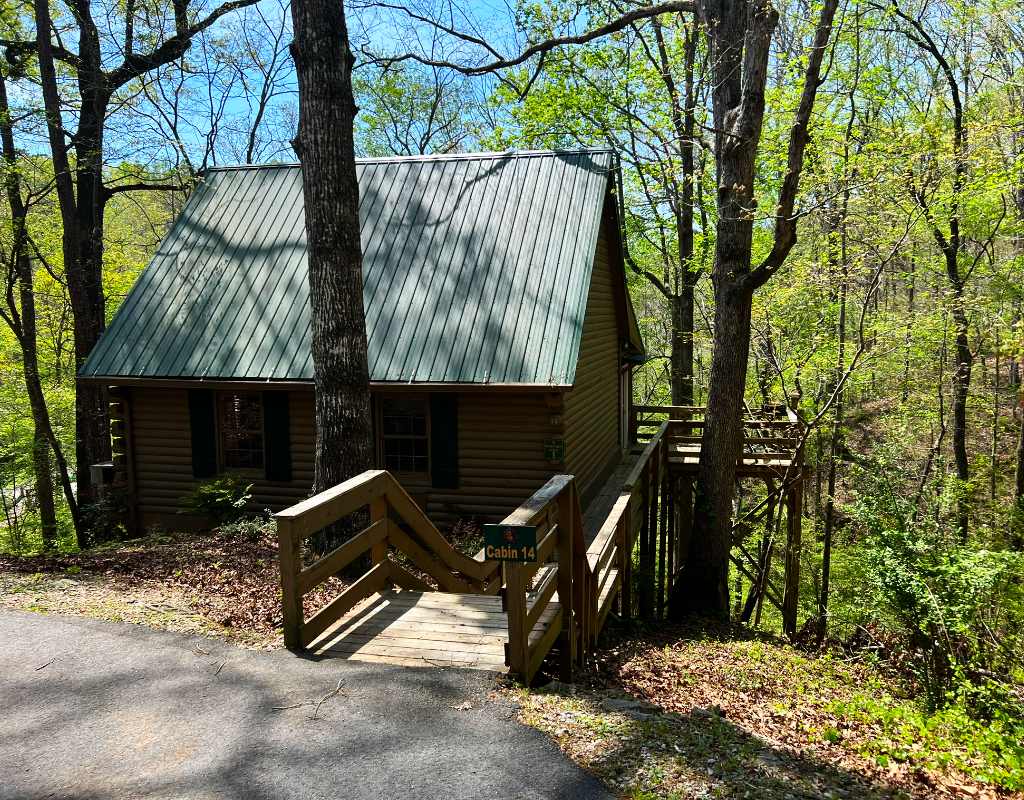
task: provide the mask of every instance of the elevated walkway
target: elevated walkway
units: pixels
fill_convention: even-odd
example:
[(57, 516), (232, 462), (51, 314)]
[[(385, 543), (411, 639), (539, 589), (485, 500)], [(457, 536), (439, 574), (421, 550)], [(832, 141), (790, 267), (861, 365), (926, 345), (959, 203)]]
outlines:
[[(529, 682), (557, 643), (562, 680), (571, 680), (572, 665), (585, 661), (610, 613), (616, 612), (623, 621), (663, 612), (687, 548), (691, 460), (699, 456), (699, 423), (691, 419), (696, 409), (642, 407), (634, 413), (635, 442), (586, 511), (580, 508), (574, 476), (558, 474), (502, 523), (538, 527), (537, 563), (487, 562), (482, 551), (472, 558), (454, 550), (393, 477), (385, 471), (372, 470), (277, 514), (282, 578), (283, 627), (287, 647), (307, 649), (324, 656), (407, 665), (455, 666), (509, 672)], [(758, 426), (738, 462), (738, 470), (791, 469), (799, 448), (789, 436), (763, 437)], [(369, 553), (370, 569), (308, 620), (302, 598), (363, 554)], [(303, 564), (302, 541), (318, 531), (337, 522), (356, 532), (344, 545), (309, 565)], [(737, 564), (773, 598), (763, 558), (754, 566)], [(785, 607), (795, 612), (795, 597), (787, 593)]]

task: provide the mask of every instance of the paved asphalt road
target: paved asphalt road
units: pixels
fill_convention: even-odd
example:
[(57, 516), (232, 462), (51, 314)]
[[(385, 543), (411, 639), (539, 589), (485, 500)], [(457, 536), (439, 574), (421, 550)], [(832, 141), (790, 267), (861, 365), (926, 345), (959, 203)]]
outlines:
[[(246, 798), (400, 798), (404, 800), (474, 798), (613, 798), (606, 788), (563, 756), (544, 734), (512, 721), (512, 709), (505, 702), (487, 699), (494, 683), (491, 673), (430, 668), (409, 668), (297, 657), (289, 652), (248, 652), (204, 638), (167, 633), (133, 625), (0, 609), (0, 799), (15, 800), (34, 798)], [(342, 680), (343, 693), (325, 700), (313, 720), (314, 705)]]

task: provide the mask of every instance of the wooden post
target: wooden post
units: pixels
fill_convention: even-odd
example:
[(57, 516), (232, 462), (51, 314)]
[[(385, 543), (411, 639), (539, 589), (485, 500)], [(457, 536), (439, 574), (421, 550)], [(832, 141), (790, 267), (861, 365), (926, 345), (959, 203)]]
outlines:
[(679, 481), (677, 477), (672, 475), (670, 471), (666, 468), (666, 485), (668, 489), (667, 497), (663, 499), (663, 505), (667, 510), (666, 517), (667, 543), (667, 580), (669, 597), (674, 587), (675, 577), (676, 552), (679, 545), (676, 538), (677, 494)]
[[(574, 512), (573, 504), (575, 497), (574, 487), (571, 483), (559, 495), (557, 501), (558, 523), (558, 536), (557, 547), (558, 559), (557, 590), (563, 613), (562, 632), (560, 643), (560, 680), (564, 682), (572, 682), (572, 666), (575, 659), (574, 649), (576, 645), (576, 622), (574, 614), (574, 546), (573, 526)], [(580, 574), (580, 582), (583, 582), (584, 575)]]
[(666, 604), (666, 569), (668, 558), (667, 552), (669, 545), (667, 517), (670, 505), (669, 484), (667, 469), (661, 480), (660, 533), (658, 556), (658, 616), (664, 616)]
[(795, 637), (798, 622), (799, 604), (799, 581), (802, 532), (802, 501), (803, 489), (802, 482), (797, 482), (786, 491), (787, 524), (787, 544), (785, 568), (785, 590), (783, 602), (784, 631), (791, 638)]
[(283, 633), (285, 646), (289, 648), (301, 648), (301, 631), (304, 620), (302, 597), (297, 593), (296, 575), (301, 569), (301, 558), (299, 542), (292, 532), (290, 519), (277, 518), (277, 531), (279, 543), (279, 558), (281, 570), (283, 622)]
[(503, 562), (504, 577), (509, 639), (508, 648), (510, 672), (528, 685), (532, 677), (529, 673), (529, 660), (528, 633), (525, 629), (526, 621), (526, 595), (522, 572), (522, 564), (515, 562)]
[[(383, 495), (373, 499), (370, 503), (371, 524), (387, 518), (388, 506), (387, 496)], [(386, 560), (388, 551), (389, 538), (386, 535), (382, 540), (373, 545), (371, 555), (372, 566), (376, 566)]]
[(591, 588), (594, 583), (594, 577), (588, 573), (588, 566), (586, 553), (584, 548), (582, 552), (573, 552), (572, 556), (573, 564), (573, 609), (575, 613), (575, 622), (574, 627), (576, 638), (574, 643), (575, 661), (576, 665), (581, 668), (585, 666), (589, 644), (591, 626), (596, 623), (592, 619), (590, 597)]
[(622, 597), (621, 618), (627, 629), (631, 628), (632, 616), (632, 556), (630, 544), (630, 530), (632, 526), (633, 512), (633, 500), (627, 504), (622, 518), (618, 521), (619, 552), (622, 581)]
[(642, 619), (648, 618), (651, 614), (650, 600), (653, 593), (652, 588), (648, 584), (653, 575), (649, 573), (648, 569), (650, 550), (650, 542), (652, 537), (651, 524), (651, 499), (652, 485), (650, 473), (650, 460), (643, 469), (641, 495), (641, 507), (640, 552), (639, 556), (640, 570), (639, 603), (639, 614)]

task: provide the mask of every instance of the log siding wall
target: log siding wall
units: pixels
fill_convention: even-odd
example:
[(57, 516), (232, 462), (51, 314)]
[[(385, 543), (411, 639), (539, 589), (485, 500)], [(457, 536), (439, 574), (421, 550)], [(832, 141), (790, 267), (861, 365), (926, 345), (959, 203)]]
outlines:
[[(133, 430), (132, 455), (140, 523), (144, 526), (157, 523), (173, 528), (195, 529), (204, 525), (201, 519), (179, 514), (181, 497), (197, 482), (193, 475), (187, 388), (132, 387), (127, 393), (131, 401)], [(253, 479), (253, 499), (247, 508), (255, 512), (267, 508), (279, 511), (307, 497), (312, 486), (315, 440), (313, 391), (290, 391), (289, 408), (293, 481), (285, 483)]]
[(619, 391), (620, 361), (619, 334), (605, 224), (600, 229), (585, 317), (579, 357), (573, 391), (567, 395), (564, 406), (563, 420), (565, 427), (566, 456), (563, 468), (565, 472), (576, 476), (582, 503), (587, 504), (592, 494), (598, 490), (609, 465), (621, 460)]

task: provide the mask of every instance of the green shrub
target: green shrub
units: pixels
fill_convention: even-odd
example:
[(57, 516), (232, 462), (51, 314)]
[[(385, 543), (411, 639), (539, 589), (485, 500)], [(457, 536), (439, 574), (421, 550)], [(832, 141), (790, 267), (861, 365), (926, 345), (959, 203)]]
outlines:
[(181, 500), (182, 509), (178, 513), (189, 514), (196, 514), (203, 517), (210, 522), (213, 527), (219, 527), (243, 519), (245, 505), (251, 498), (252, 483), (247, 481), (243, 476), (232, 474), (225, 474), (197, 483)]
[(988, 683), (986, 673), (1018, 678), (1024, 644), (1024, 594), (1018, 578), (1024, 569), (1024, 553), (989, 548), (981, 541), (961, 539), (949, 514), (955, 503), (955, 492), (947, 491), (944, 482), (926, 488), (922, 500), (893, 491), (894, 469), (883, 468), (872, 479), (871, 491), (860, 496), (852, 511), (866, 534), (860, 549), (864, 579), (861, 611), (891, 637), (889, 659), (913, 674), (930, 710), (958, 705), (974, 718), (989, 718), (1006, 703), (984, 688)]
[(138, 501), (137, 493), (128, 486), (107, 487), (99, 498), (81, 507), (81, 519), (88, 533), (87, 540), (90, 547), (124, 541), (128, 535), (128, 521)]
[(271, 515), (269, 509), (264, 509), (264, 516), (253, 518), (244, 518), (221, 525), (219, 529), (219, 535), (226, 539), (238, 539), (248, 542), (256, 541), (268, 534), (272, 535), (276, 534), (276, 522)]

